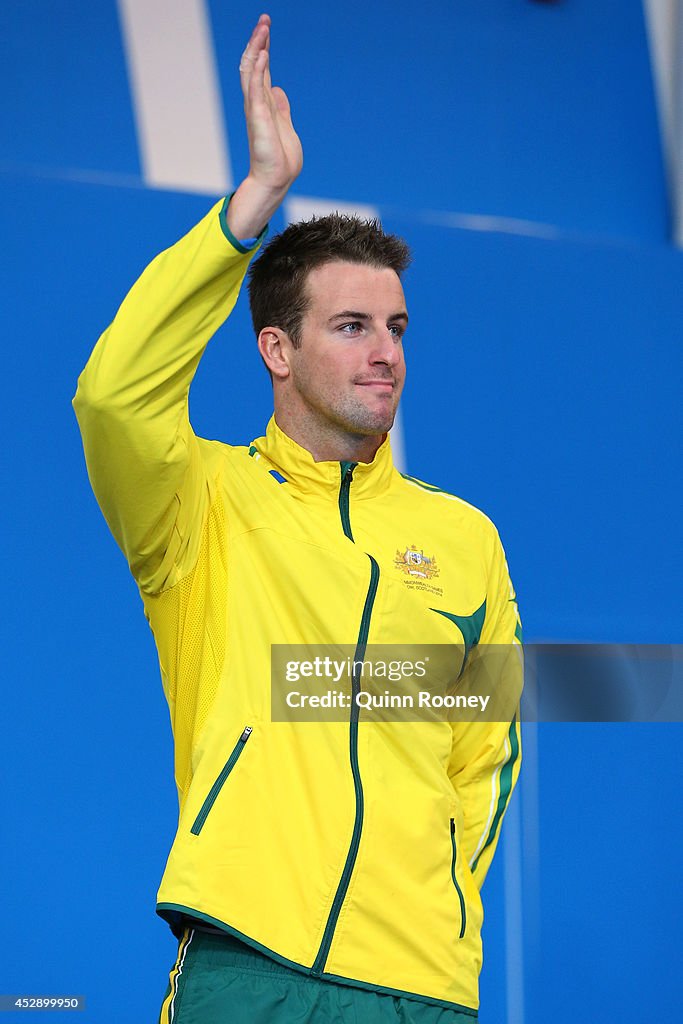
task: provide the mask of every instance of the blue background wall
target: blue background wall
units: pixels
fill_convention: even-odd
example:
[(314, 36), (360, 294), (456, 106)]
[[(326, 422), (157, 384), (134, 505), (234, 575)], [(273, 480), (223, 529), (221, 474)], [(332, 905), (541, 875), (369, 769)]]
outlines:
[[(497, 522), (506, 545), (529, 640), (680, 643), (680, 400), (683, 255), (669, 245), (670, 221), (643, 14), (638, 0), (568, 0), (552, 6), (523, 0), (342, 4), (337, 14), (307, 0), (269, 3), (275, 28), (273, 74), (290, 95), (307, 162), (294, 192), (374, 204), (388, 228), (406, 235), (416, 256), (405, 282), (412, 324), (408, 337), (409, 379), (403, 414), (408, 470), (481, 506)], [(70, 400), (89, 351), (142, 266), (204, 213), (211, 199), (144, 186), (118, 13), (114, 0), (27, 1), (2, 6), (1, 214), (4, 233), (3, 505), (5, 654), (0, 869), (3, 920), (11, 927), (0, 965), (0, 993), (85, 993), (88, 1021), (154, 1020), (176, 944), (154, 914), (154, 897), (176, 822), (170, 730), (153, 647), (137, 592), (90, 493)], [(673, 951), (680, 945), (679, 725), (544, 725), (527, 732), (528, 763), (486, 891), (486, 961), (482, 984), (482, 1023), (668, 1020), (678, 999)], [(192, 393), (193, 422), (198, 433), (241, 443), (261, 433), (271, 404), (243, 303), (209, 348)], [(236, 64), (259, 8), (209, 3), (235, 177), (248, 168)]]

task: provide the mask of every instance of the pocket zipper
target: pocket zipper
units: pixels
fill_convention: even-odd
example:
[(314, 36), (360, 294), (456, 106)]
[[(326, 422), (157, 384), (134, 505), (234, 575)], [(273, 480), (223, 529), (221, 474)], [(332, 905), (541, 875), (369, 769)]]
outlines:
[(208, 815), (224, 784), (243, 750), (246, 743), (252, 732), (252, 726), (245, 727), (227, 761), (210, 790), (190, 830), (192, 834), (199, 835)]
[(450, 828), (452, 851), (451, 877), (459, 898), (461, 913), (461, 926), (459, 938), (463, 938), (466, 930), (466, 907), (464, 897), (456, 876), (456, 860), (457, 856), (455, 836), (455, 822), (452, 817), (450, 820)]

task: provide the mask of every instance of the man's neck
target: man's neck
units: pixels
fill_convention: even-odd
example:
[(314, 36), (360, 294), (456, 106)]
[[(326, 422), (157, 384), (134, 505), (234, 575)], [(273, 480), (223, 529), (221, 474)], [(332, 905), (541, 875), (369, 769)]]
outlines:
[(309, 423), (305, 428), (277, 412), (275, 416), (278, 426), (286, 435), (311, 454), (315, 462), (330, 461), (364, 463), (372, 462), (377, 451), (386, 438), (386, 433), (377, 435), (363, 435), (322, 429), (317, 425)]

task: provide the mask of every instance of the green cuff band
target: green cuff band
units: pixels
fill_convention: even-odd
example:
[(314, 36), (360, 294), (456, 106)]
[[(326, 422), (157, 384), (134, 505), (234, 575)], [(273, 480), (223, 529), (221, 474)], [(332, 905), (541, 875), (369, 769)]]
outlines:
[(233, 247), (237, 251), (243, 254), (247, 254), (255, 250), (261, 243), (267, 234), (268, 228), (268, 223), (263, 229), (252, 245), (246, 246), (234, 237), (227, 224), (227, 211), (234, 192), (225, 198), (219, 213), (219, 222), (224, 235)]

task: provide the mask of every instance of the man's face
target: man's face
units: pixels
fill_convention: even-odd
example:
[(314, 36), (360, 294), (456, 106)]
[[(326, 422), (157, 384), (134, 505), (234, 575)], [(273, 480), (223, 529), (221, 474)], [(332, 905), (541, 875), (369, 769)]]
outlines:
[(402, 340), (407, 322), (405, 299), (400, 280), (394, 270), (336, 261), (318, 267), (309, 274), (306, 285), (310, 303), (302, 324), (301, 347), (291, 352), (291, 383), (300, 406), (322, 426), (352, 435), (370, 436), (385, 434), (392, 426), (405, 378), (405, 365)]

